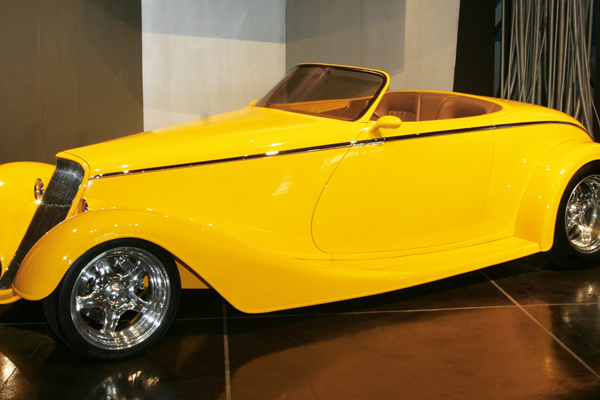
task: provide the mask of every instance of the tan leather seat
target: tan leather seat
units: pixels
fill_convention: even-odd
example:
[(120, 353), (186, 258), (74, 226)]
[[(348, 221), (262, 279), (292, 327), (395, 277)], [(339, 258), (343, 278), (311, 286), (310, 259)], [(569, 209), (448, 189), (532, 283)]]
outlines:
[(444, 100), (440, 106), (435, 119), (441, 119), (458, 118), (474, 116), (487, 114), (501, 108), (496, 104), (478, 99), (459, 96), (455, 97), (449, 97)]
[(480, 99), (453, 94), (421, 92), (389, 92), (384, 95), (375, 112), (372, 119), (376, 120), (380, 117), (387, 115), (393, 115), (398, 117), (404, 121), (422, 121), (468, 117), (487, 114), (493, 112), (499, 111), (501, 107), (494, 103)]
[(421, 93), (417, 92), (389, 92), (384, 95), (377, 108), (375, 111), (375, 119), (387, 115), (393, 115), (398, 117), (404, 121), (418, 121), (420, 99)]

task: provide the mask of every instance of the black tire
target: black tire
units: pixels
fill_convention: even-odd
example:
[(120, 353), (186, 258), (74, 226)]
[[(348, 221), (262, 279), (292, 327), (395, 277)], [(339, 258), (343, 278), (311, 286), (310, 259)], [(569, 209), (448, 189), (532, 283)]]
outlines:
[(567, 269), (582, 269), (594, 267), (600, 265), (600, 197), (596, 195), (600, 194), (600, 162), (592, 162), (584, 166), (572, 177), (563, 194), (560, 202), (556, 220), (553, 246), (549, 253), (551, 263)]
[(121, 360), (139, 355), (151, 347), (164, 336), (174, 321), (178, 309), (181, 289), (180, 279), (177, 268), (170, 254), (161, 248), (148, 242), (135, 239), (122, 239), (101, 244), (88, 251), (77, 260), (67, 272), (57, 289), (43, 301), (44, 312), (49, 326), (59, 339), (76, 352), (86, 357), (99, 360)]

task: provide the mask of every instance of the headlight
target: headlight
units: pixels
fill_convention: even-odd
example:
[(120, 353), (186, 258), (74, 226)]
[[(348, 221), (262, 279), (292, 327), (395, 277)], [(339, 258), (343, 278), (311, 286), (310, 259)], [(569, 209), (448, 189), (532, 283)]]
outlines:
[(45, 191), (45, 187), (43, 182), (41, 178), (38, 178), (35, 183), (34, 190), (34, 196), (36, 200), (37, 203), (41, 202), (41, 200), (43, 196)]

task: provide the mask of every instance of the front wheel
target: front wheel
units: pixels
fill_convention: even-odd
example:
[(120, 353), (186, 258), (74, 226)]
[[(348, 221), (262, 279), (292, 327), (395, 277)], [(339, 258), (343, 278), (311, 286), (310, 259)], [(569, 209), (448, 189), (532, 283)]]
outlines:
[(91, 358), (105, 360), (120, 360), (140, 354), (156, 343), (166, 332), (174, 320), (179, 303), (180, 293), (180, 277), (171, 256), (161, 248), (141, 240), (126, 239), (108, 242), (91, 249), (76, 261), (66, 274), (58, 288), (44, 302), (44, 310), (48, 323), (57, 336), (76, 352)]
[(562, 197), (559, 207), (555, 228), (554, 243), (550, 252), (551, 260), (558, 265), (571, 269), (588, 268), (600, 265), (600, 163), (595, 162), (585, 165), (575, 174), (569, 183)]

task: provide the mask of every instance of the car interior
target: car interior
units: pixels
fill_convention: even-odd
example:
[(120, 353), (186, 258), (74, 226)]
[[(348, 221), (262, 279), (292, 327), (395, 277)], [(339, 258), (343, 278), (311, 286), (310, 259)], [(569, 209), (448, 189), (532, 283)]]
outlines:
[[(476, 98), (449, 93), (445, 93), (410, 91), (396, 91), (385, 93), (370, 120), (376, 120), (383, 116), (392, 115), (397, 117), (406, 122), (427, 121), (478, 116), (500, 111), (503, 107), (492, 102)], [(315, 102), (307, 103), (305, 112), (313, 112), (345, 120), (353, 120), (365, 110), (371, 98), (358, 98), (347, 102), (344, 107), (331, 109), (324, 111), (317, 111)], [(318, 102), (320, 107), (326, 108), (326, 102)], [(300, 109), (298, 102), (293, 104), (295, 109)]]
[(497, 104), (480, 99), (453, 94), (426, 92), (411, 92), (399, 91), (397, 92), (389, 92), (385, 94), (376, 109), (371, 119), (375, 120), (383, 116), (390, 115), (396, 116), (405, 121), (426, 121), (477, 116), (499, 111), (503, 108)]

